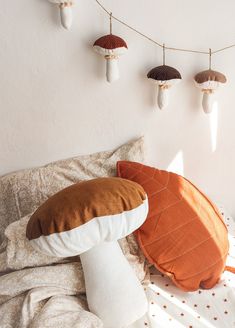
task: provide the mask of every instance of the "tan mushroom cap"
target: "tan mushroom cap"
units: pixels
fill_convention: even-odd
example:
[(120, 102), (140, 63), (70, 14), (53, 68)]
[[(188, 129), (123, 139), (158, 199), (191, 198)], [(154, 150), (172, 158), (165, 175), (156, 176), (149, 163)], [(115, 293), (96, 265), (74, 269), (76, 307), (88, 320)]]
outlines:
[(26, 234), (28, 239), (34, 239), (44, 235), (47, 236), (56, 233), (65, 232), (81, 226), (98, 217), (103, 218), (132, 210), (136, 208), (142, 204), (146, 198), (146, 194), (141, 186), (131, 181), (114, 177), (108, 178), (101, 178), (80, 182), (70, 186), (60, 191), (51, 197), (37, 209), (30, 219), (27, 228)]
[(179, 72), (179, 71), (172, 67), (166, 65), (162, 65), (154, 68), (148, 72), (147, 77), (158, 81), (167, 81), (177, 79), (182, 79), (181, 75)]
[(199, 84), (206, 83), (204, 82), (212, 81), (222, 83), (226, 83), (227, 80), (225, 75), (219, 72), (209, 69), (210, 70), (206, 70), (199, 73), (194, 77), (195, 81)]
[(101, 54), (104, 55), (112, 54), (117, 56), (122, 54), (127, 51), (128, 47), (125, 41), (120, 37), (112, 34), (108, 34), (108, 35), (103, 36), (95, 41), (94, 45), (93, 46), (96, 51)]
[(106, 178), (99, 178), (78, 183), (66, 188), (49, 198), (45, 203), (41, 205), (31, 217), (28, 223), (26, 231), (26, 235), (31, 245), (36, 249), (51, 256), (66, 257), (81, 254), (103, 242), (116, 241), (126, 236), (134, 231), (143, 223), (147, 216), (148, 210), (148, 201), (147, 196), (143, 188), (136, 183), (129, 180), (114, 177)]

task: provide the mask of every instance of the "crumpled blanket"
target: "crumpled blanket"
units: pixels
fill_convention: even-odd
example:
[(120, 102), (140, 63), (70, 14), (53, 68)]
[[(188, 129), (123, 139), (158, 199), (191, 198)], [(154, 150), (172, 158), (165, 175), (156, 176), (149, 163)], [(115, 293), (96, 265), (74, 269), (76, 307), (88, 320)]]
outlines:
[[(99, 318), (88, 311), (85, 294), (85, 287), (83, 273), (81, 264), (78, 257), (77, 262), (56, 264), (30, 268), (26, 268), (11, 272), (4, 272), (0, 279), (0, 328), (79, 328), (101, 328), (103, 325)], [(141, 254), (134, 237), (131, 235), (121, 241), (121, 247), (127, 259), (141, 281), (146, 280), (148, 270), (144, 258)], [(5, 255), (3, 251), (0, 255), (0, 262), (5, 262)], [(4, 263), (0, 263), (0, 267), (4, 267)]]
[(98, 327), (102, 327), (102, 323), (98, 318), (88, 311), (86, 302), (84, 296), (85, 290), (81, 264), (79, 263), (71, 263), (67, 264), (61, 264), (53, 266), (41, 267), (16, 271), (2, 276), (0, 282), (0, 328), (22, 328), (29, 327), (33, 328), (52, 327), (62, 328), (73, 327), (85, 328)]

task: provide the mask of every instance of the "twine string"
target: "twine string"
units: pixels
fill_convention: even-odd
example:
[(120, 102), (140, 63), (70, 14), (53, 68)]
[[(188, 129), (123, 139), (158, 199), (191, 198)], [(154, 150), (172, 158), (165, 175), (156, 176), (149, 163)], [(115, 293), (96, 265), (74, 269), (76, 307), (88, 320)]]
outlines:
[(163, 44), (163, 65), (165, 65), (165, 57), (166, 59), (165, 50), (165, 44)]
[(110, 34), (112, 34), (112, 29), (113, 31), (112, 26), (112, 13), (111, 11), (109, 15), (110, 17), (109, 16), (110, 22)]
[(211, 64), (211, 56), (213, 55), (224, 51), (235, 47), (235, 44), (234, 44), (212, 51), (210, 48), (209, 52), (200, 50), (183, 48), (179, 48), (167, 46), (167, 47), (159, 42), (146, 35), (140, 31), (128, 24), (111, 13), (106, 8), (99, 0), (95, 0), (96, 3), (110, 16), (110, 20), (113, 19), (134, 32), (139, 35), (158, 46), (165, 50), (176, 51), (180, 52), (193, 53), (209, 55), (210, 59), (210, 66)]
[(212, 51), (210, 47), (209, 52), (209, 68), (211, 71), (212, 57)]

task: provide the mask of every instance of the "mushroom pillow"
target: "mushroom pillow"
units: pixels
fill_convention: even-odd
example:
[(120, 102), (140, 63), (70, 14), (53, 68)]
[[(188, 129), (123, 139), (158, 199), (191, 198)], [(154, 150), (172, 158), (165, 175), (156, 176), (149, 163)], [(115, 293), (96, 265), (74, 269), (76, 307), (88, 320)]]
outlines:
[(225, 268), (225, 264), (228, 253), (229, 246), (227, 229), (219, 212), (215, 205), (196, 187), (191, 182), (179, 175), (169, 172), (157, 169), (133, 162), (122, 161), (117, 164), (118, 176), (136, 182), (142, 186), (148, 195), (149, 203), (149, 213), (147, 218), (143, 225), (137, 230), (136, 234), (139, 244), (148, 260), (159, 270), (170, 277), (177, 286), (186, 291), (194, 291), (201, 287), (204, 288), (212, 288), (219, 280), (221, 275)]
[(117, 240), (121, 239), (137, 229), (145, 221), (148, 211), (148, 201), (146, 193), (142, 187), (134, 182), (119, 178), (100, 178), (75, 184), (61, 191), (50, 198), (33, 214), (27, 225), (26, 234), (32, 246), (37, 250), (51, 256), (66, 257), (80, 255), (85, 277), (86, 290), (89, 309), (103, 321), (105, 327), (118, 328), (128, 326), (143, 316), (147, 310), (147, 301), (143, 288), (122, 252)]

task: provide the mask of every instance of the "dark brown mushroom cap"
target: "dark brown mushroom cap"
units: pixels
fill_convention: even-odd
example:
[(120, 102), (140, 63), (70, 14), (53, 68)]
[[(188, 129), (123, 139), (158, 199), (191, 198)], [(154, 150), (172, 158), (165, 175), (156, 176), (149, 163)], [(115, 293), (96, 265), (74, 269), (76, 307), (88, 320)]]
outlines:
[(194, 77), (195, 81), (200, 84), (205, 82), (212, 81), (223, 83), (226, 83), (227, 80), (225, 75), (219, 72), (212, 70), (208, 69), (210, 70), (206, 70), (199, 73)]
[(96, 40), (93, 46), (97, 46), (106, 49), (110, 49), (110, 50), (124, 47), (125, 48), (127, 49), (128, 48), (126, 43), (121, 37), (111, 34), (103, 36), (102, 37)]
[(166, 65), (162, 65), (154, 68), (148, 72), (147, 77), (158, 81), (166, 81), (176, 79), (182, 79), (181, 75), (179, 72), (179, 71), (172, 67)]

